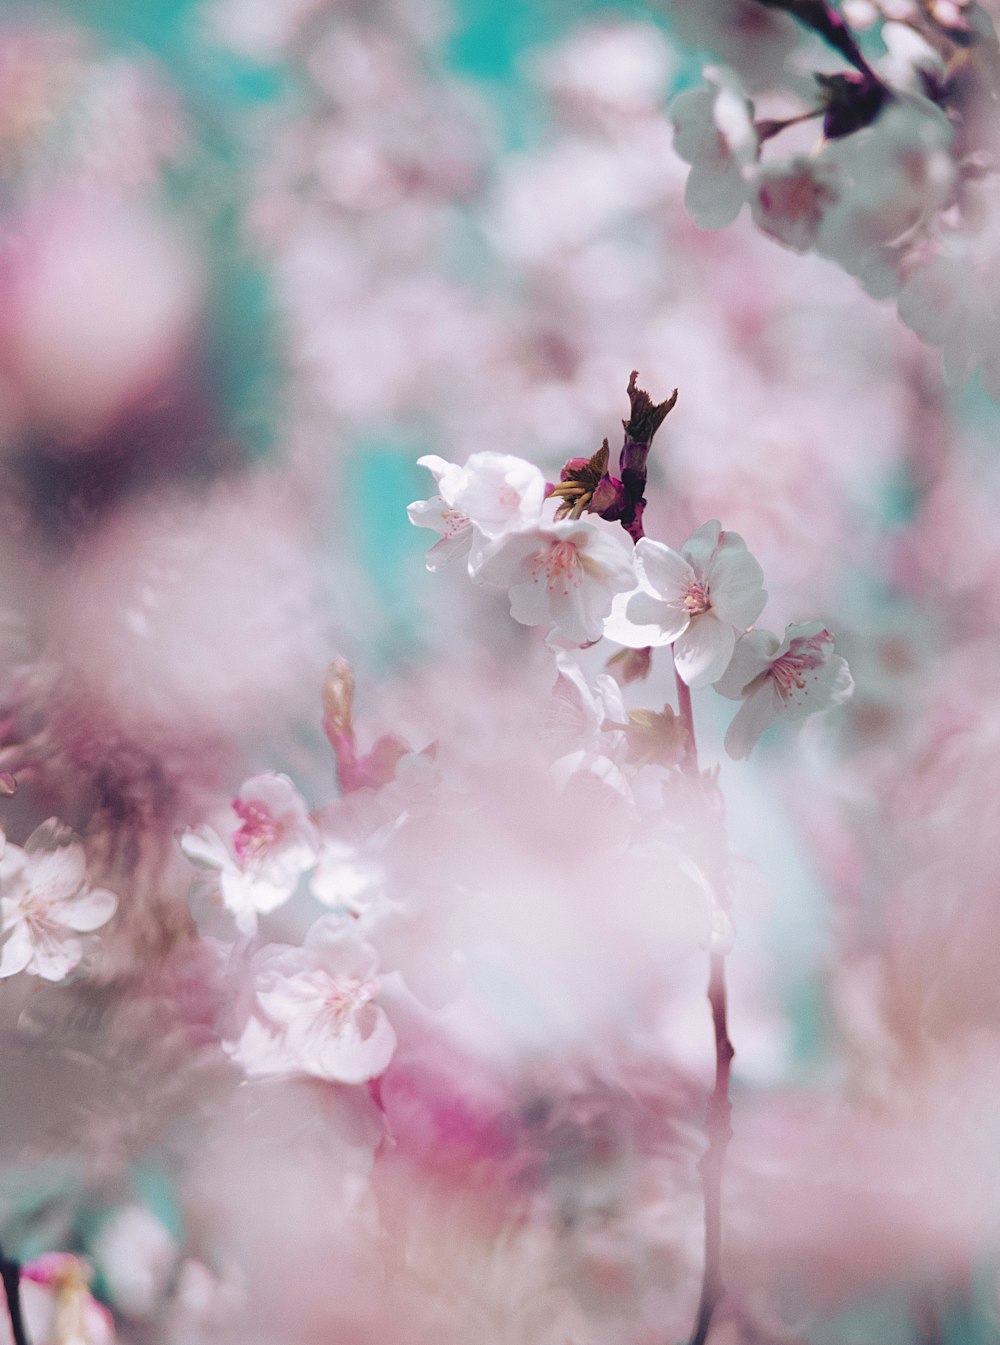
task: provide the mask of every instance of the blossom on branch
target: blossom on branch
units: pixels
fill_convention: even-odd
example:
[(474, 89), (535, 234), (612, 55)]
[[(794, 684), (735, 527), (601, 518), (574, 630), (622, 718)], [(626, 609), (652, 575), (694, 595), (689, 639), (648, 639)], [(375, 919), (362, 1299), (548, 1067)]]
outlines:
[(610, 533), (585, 520), (556, 522), (500, 538), (485, 551), (473, 574), (475, 580), (509, 590), (511, 615), (521, 624), (554, 626), (579, 645), (599, 639), (615, 594), (633, 587), (635, 578), (628, 543), (617, 533)]
[(0, 978), (26, 971), (51, 982), (64, 980), (81, 960), (85, 949), (82, 936), (107, 924), (117, 908), (117, 899), (111, 892), (89, 885), (83, 846), (57, 819), (50, 819), (34, 831), (23, 848), (5, 843), (0, 858), (0, 906), (4, 939), (0, 952)]
[(645, 538), (637, 543), (634, 560), (640, 587), (616, 599), (603, 633), (615, 642), (635, 649), (673, 644), (675, 662), (680, 675), (692, 688), (708, 685), (723, 675), (732, 655), (738, 629), (746, 629), (760, 614), (766, 601), (762, 569), (738, 534), (724, 531), (714, 519), (695, 532), (678, 553), (667, 545)]
[(435, 455), (425, 455), (417, 461), (433, 473), (440, 493), (427, 500), (413, 502), (408, 507), (408, 517), (413, 525), (429, 528), (441, 534), (441, 539), (429, 551), (426, 560), (427, 569), (434, 571), (451, 560), (469, 555), (477, 538), (490, 540), (535, 524), (540, 520), (545, 496), (545, 480), (540, 470), (533, 464), (516, 456), (489, 452), (472, 454), (464, 466), (450, 463)]
[(320, 840), (303, 799), (287, 776), (268, 771), (246, 781), (231, 805), (236, 824), (224, 840), (214, 828), (202, 826), (185, 831), (180, 838), (180, 846), (189, 861), (210, 876), (209, 881), (242, 931), (254, 932), (258, 916), (275, 910), (291, 897), (302, 875), (316, 864)]
[(742, 91), (735, 77), (725, 70), (706, 70), (708, 87), (684, 91), (676, 96), (670, 106), (669, 115), (675, 129), (674, 148), (680, 158), (691, 165), (685, 190), (685, 205), (694, 222), (702, 229), (722, 229), (735, 220), (747, 198), (747, 170), (756, 162), (759, 146), (753, 119), (753, 107)]
[(375, 1002), (379, 993), (375, 951), (334, 915), (322, 918), (312, 926), (301, 948), (274, 944), (264, 948), (253, 958), (255, 1004), (232, 1054), (251, 1075), (302, 1073), (334, 1082), (353, 1084), (375, 1078), (385, 1070), (395, 1050), (396, 1035), (383, 1009)]
[(744, 701), (728, 729), (724, 745), (731, 758), (747, 758), (761, 734), (777, 718), (796, 720), (846, 701), (852, 693), (854, 684), (845, 658), (835, 654), (833, 638), (820, 621), (787, 626), (783, 642), (767, 630), (751, 630), (738, 640), (729, 668), (715, 687), (723, 696)]

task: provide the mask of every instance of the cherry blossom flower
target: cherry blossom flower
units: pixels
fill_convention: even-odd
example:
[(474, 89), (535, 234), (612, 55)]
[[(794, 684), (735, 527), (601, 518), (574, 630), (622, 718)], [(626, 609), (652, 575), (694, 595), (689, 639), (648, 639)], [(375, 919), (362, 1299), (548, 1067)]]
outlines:
[(287, 776), (267, 771), (246, 781), (231, 805), (237, 824), (229, 833), (227, 842), (214, 829), (204, 825), (184, 832), (179, 841), (185, 856), (201, 870), (218, 875), (212, 886), (243, 932), (254, 932), (258, 915), (273, 911), (291, 897), (302, 875), (316, 864), (319, 842), (316, 829), (309, 817), (304, 801)]
[(628, 543), (619, 533), (610, 533), (585, 520), (557, 522), (501, 537), (486, 549), (472, 576), (477, 580), (509, 590), (511, 616), (524, 625), (553, 625), (579, 645), (599, 639), (615, 594), (633, 586), (634, 577)]
[(379, 993), (375, 951), (334, 915), (317, 920), (307, 935), (302, 948), (272, 945), (260, 950), (253, 962), (255, 1006), (232, 1053), (251, 1075), (302, 1073), (334, 1082), (359, 1084), (382, 1074), (395, 1051), (396, 1035), (383, 1009), (375, 1002)]
[(663, 544), (643, 537), (635, 548), (635, 568), (641, 587), (616, 599), (609, 619), (605, 624), (605, 635), (617, 643), (636, 648), (673, 645), (677, 670), (687, 684), (696, 688), (715, 682), (724, 673), (734, 650), (737, 629), (748, 628), (761, 613), (766, 599), (761, 568), (737, 533), (723, 531), (714, 519), (695, 532), (678, 553)]
[(544, 475), (536, 465), (516, 456), (491, 452), (481, 452), (471, 455), (451, 486), (450, 480), (441, 490), (454, 505), (469, 517), (484, 537), (492, 539), (534, 525), (540, 520), (546, 491)]
[(34, 1345), (113, 1345), (116, 1335), (111, 1313), (93, 1297), (90, 1291), (91, 1270), (85, 1261), (69, 1253), (51, 1252), (25, 1264), (21, 1271), (21, 1297), (25, 1322)]
[(432, 547), (426, 559), (427, 568), (433, 571), (453, 559), (469, 554), (478, 535), (480, 539), (493, 539), (535, 524), (540, 520), (545, 496), (545, 479), (536, 465), (515, 456), (491, 452), (472, 454), (465, 466), (449, 463), (435, 455), (424, 456), (417, 461), (433, 473), (440, 493), (428, 500), (415, 502), (408, 507), (408, 516), (414, 525), (433, 529), (441, 534), (441, 540)]
[(7, 843), (0, 858), (0, 907), (5, 941), (0, 949), (0, 977), (8, 977), (25, 970), (49, 981), (61, 981), (79, 964), (85, 948), (80, 935), (100, 929), (116, 911), (117, 899), (111, 892), (89, 886), (83, 845), (56, 819), (50, 819), (34, 831), (23, 849)]
[(766, 234), (797, 252), (806, 252), (814, 246), (826, 212), (836, 200), (840, 190), (838, 176), (833, 167), (824, 161), (807, 156), (797, 155), (789, 159), (760, 165), (754, 172), (750, 199), (751, 211), (755, 223)]
[(752, 630), (738, 640), (729, 668), (715, 687), (723, 696), (744, 701), (727, 731), (725, 749), (735, 760), (747, 757), (761, 734), (777, 718), (795, 720), (844, 702), (852, 694), (854, 684), (845, 658), (834, 653), (833, 636), (818, 621), (787, 626), (783, 642), (767, 630)]
[(758, 140), (753, 121), (753, 108), (733, 75), (720, 69), (706, 72), (709, 87), (683, 91), (672, 101), (669, 116), (675, 128), (674, 149), (691, 167), (685, 190), (685, 206), (697, 225), (705, 229), (720, 229), (734, 222), (747, 198), (746, 170), (757, 160)]
[(414, 526), (428, 528), (440, 534), (440, 540), (431, 547), (425, 559), (426, 569), (436, 571), (451, 561), (467, 555), (471, 549), (473, 538), (472, 523), (468, 516), (449, 502), (462, 469), (459, 465), (449, 463), (436, 455), (426, 455), (418, 459), (418, 465), (426, 467), (434, 476), (439, 488), (438, 494), (426, 500), (415, 501), (408, 506), (407, 515)]

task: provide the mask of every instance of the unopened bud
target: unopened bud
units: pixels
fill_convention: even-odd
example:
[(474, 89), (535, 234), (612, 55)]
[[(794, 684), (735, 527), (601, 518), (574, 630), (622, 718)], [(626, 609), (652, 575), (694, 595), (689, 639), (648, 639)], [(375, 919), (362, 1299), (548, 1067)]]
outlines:
[(650, 647), (638, 649), (623, 647), (606, 661), (605, 668), (621, 686), (645, 679), (650, 673), (652, 662), (652, 651)]
[(324, 715), (324, 730), (331, 740), (335, 737), (341, 739), (350, 737), (353, 731), (353, 707), (354, 679), (350, 665), (346, 659), (337, 656), (330, 664), (326, 672), (322, 689), (322, 696)]

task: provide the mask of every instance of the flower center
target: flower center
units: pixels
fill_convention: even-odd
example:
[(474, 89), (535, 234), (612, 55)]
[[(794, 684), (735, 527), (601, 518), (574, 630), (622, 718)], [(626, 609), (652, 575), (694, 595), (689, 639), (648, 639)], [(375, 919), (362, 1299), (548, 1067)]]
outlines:
[(442, 520), (444, 529), (443, 536), (452, 537), (460, 533), (466, 528), (471, 526), (469, 518), (459, 510), (452, 508), (442, 510)]
[(830, 635), (824, 630), (815, 636), (807, 638), (797, 638), (792, 641), (787, 652), (772, 664), (768, 673), (774, 680), (783, 699), (786, 703), (795, 697), (795, 692), (805, 692), (808, 673), (814, 673), (824, 665), (824, 643), (829, 641)]
[(682, 599), (682, 603), (689, 615), (693, 617), (704, 613), (712, 607), (708, 589), (705, 583), (700, 580), (693, 580), (690, 584)]
[(532, 571), (532, 578), (537, 584), (541, 572), (544, 571), (549, 592), (553, 592), (559, 587), (564, 595), (568, 595), (571, 587), (578, 587), (580, 580), (581, 558), (577, 547), (572, 541), (554, 541), (547, 550), (536, 556)]
[(52, 932), (57, 928), (58, 922), (53, 918), (51, 900), (41, 895), (29, 891), (21, 904), (21, 908), (24, 918), (36, 940), (40, 937)]
[(519, 493), (513, 486), (508, 483), (504, 483), (501, 487), (498, 498), (500, 505), (509, 509), (515, 509), (519, 507), (521, 503), (521, 497)]
[(356, 978), (346, 978), (332, 984), (324, 997), (323, 1008), (324, 1016), (330, 1019), (337, 1030), (341, 1028), (349, 1017), (375, 998), (377, 991), (377, 984), (371, 980), (360, 981)]
[(281, 826), (265, 806), (259, 803), (235, 799), (232, 807), (242, 822), (233, 837), (233, 845), (239, 860), (244, 863), (260, 856), (275, 844), (281, 833)]

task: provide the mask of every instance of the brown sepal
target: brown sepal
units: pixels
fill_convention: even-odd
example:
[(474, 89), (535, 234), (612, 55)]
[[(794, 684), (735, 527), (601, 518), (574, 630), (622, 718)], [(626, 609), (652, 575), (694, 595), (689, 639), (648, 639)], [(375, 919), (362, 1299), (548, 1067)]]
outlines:
[(649, 443), (664, 420), (676, 403), (679, 391), (675, 389), (669, 398), (660, 404), (654, 404), (646, 391), (635, 387), (639, 371), (632, 371), (627, 390), (630, 400), (630, 418), (623, 422), (626, 435), (636, 443)]

